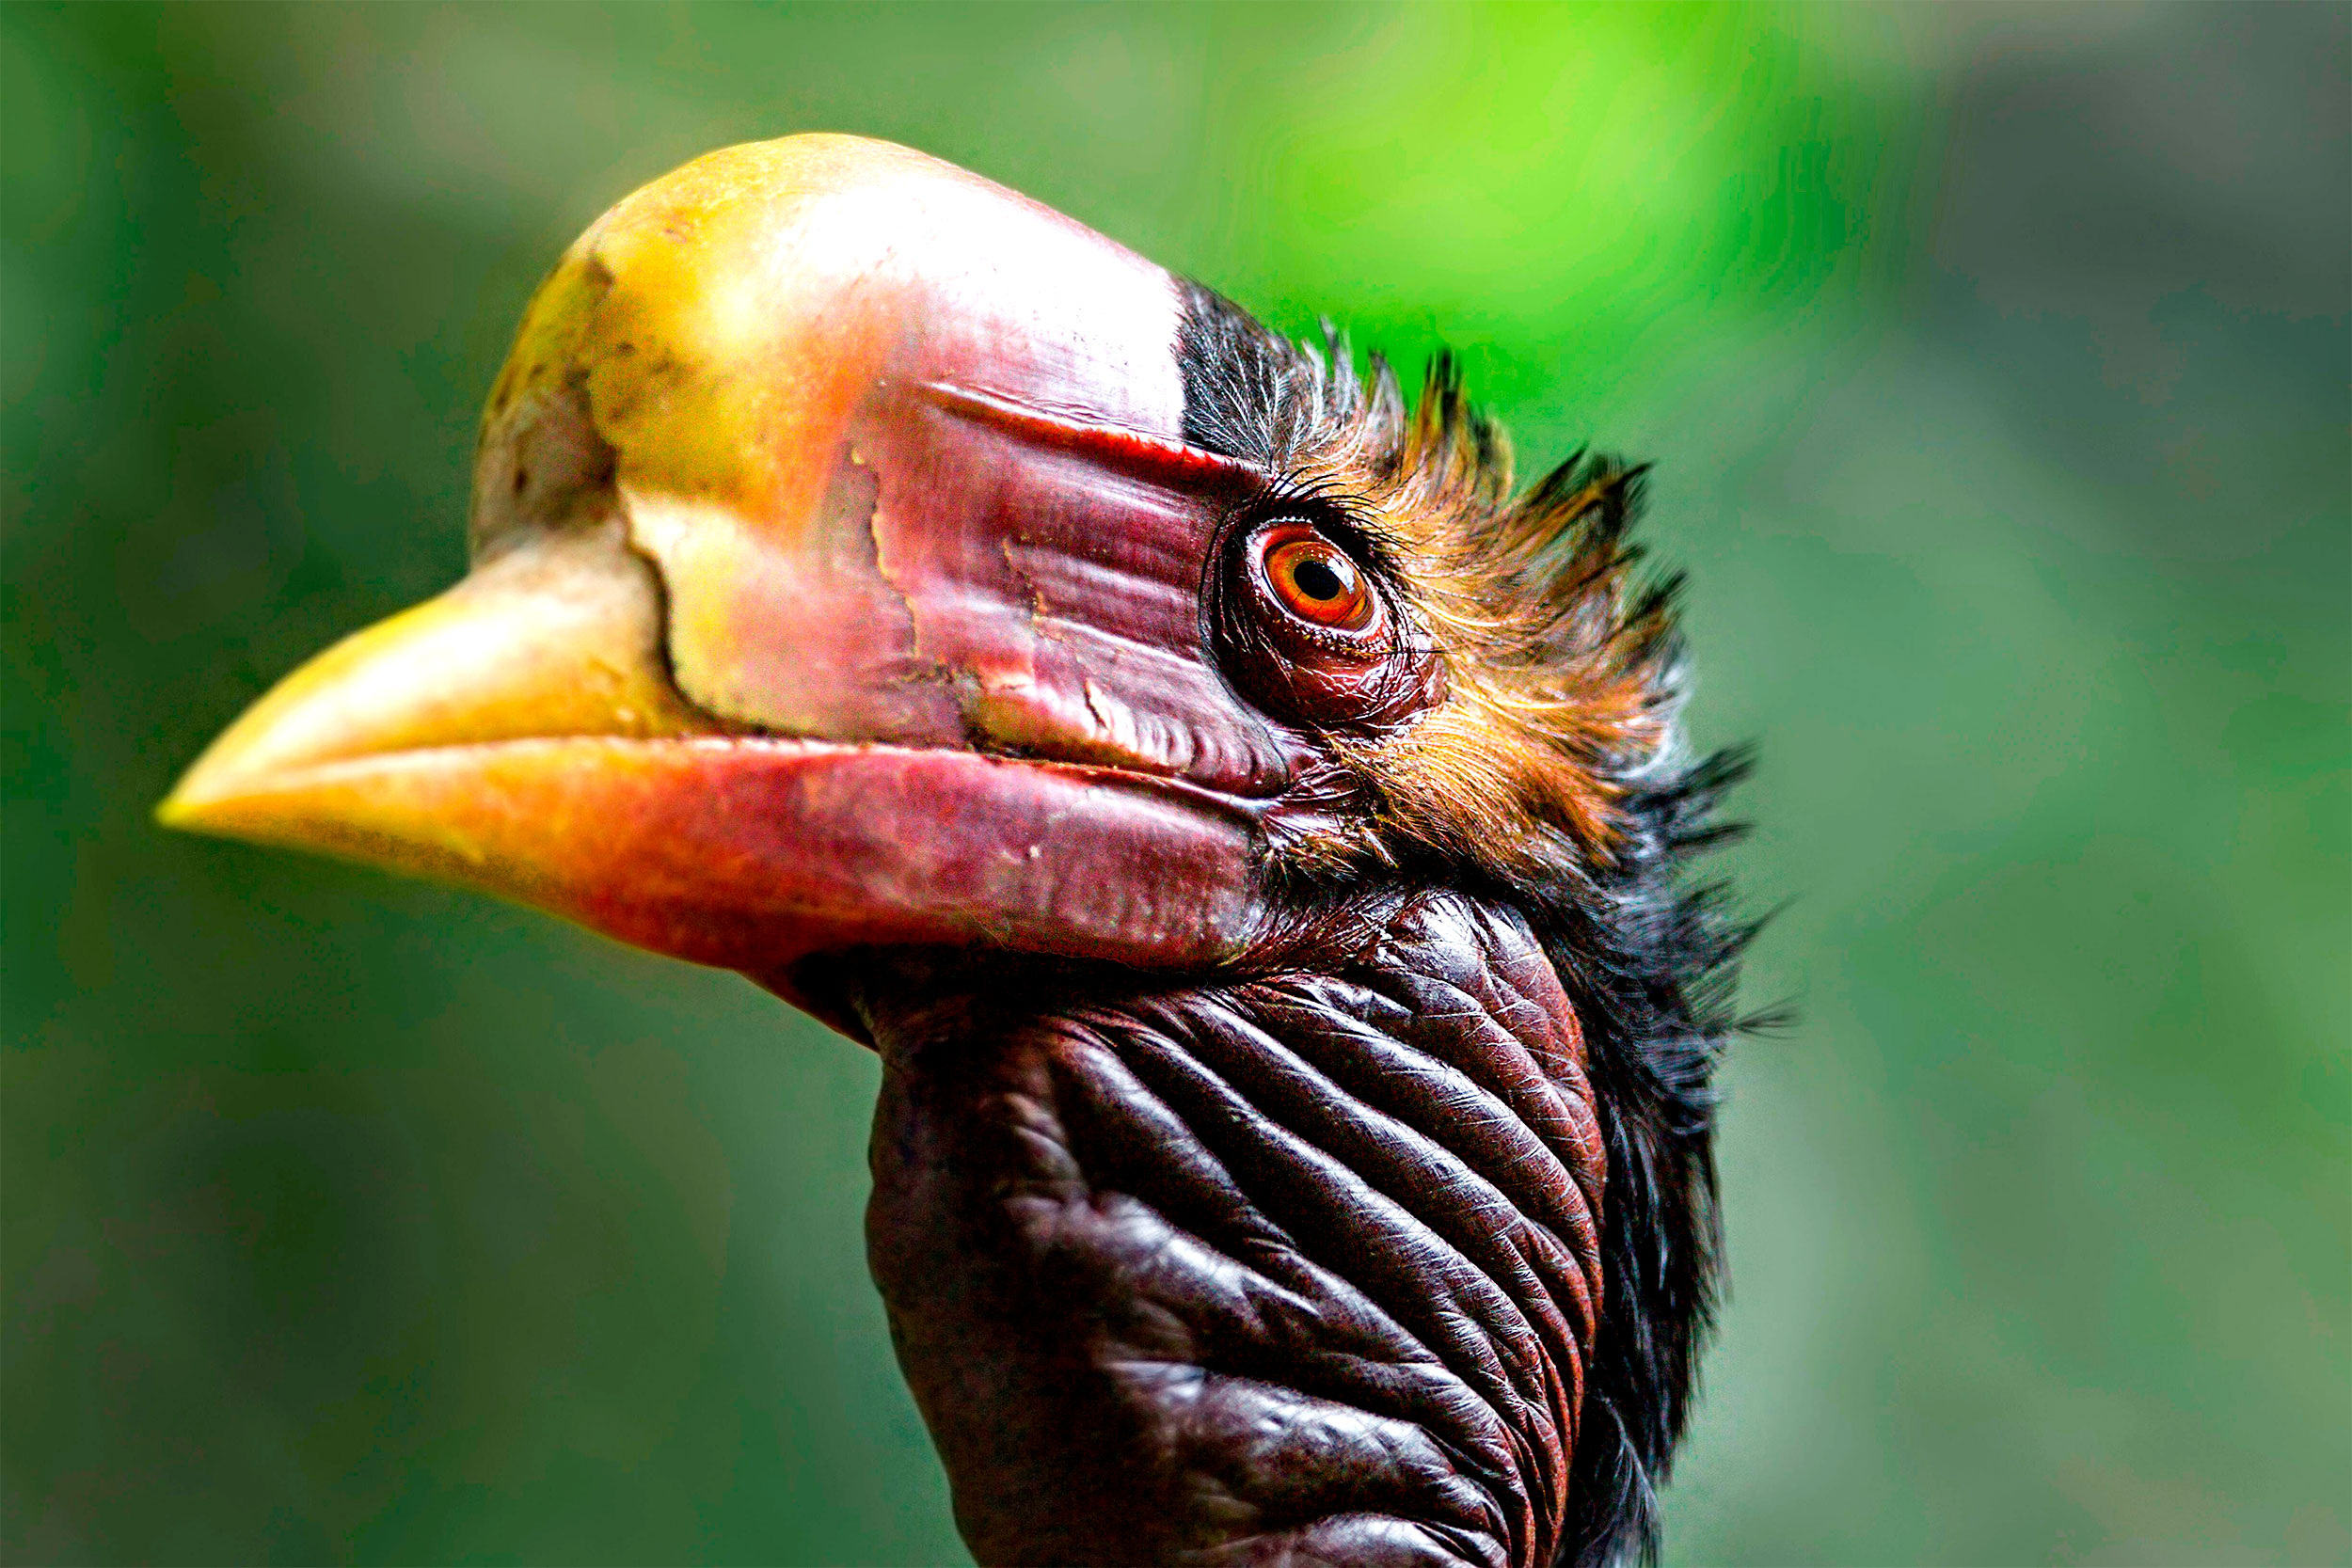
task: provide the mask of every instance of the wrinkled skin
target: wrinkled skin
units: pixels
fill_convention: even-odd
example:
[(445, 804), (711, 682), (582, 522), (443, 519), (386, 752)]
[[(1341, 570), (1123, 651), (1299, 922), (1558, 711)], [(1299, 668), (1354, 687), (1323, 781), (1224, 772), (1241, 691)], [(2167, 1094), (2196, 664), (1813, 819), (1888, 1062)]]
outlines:
[(1242, 981), (1124, 990), (1096, 974), (1007, 986), (951, 965), (883, 961), (855, 988), (855, 1009), (886, 1064), (873, 1141), (869, 1253), (902, 1363), (954, 1481), (958, 1522), (983, 1562), (1545, 1563), (1554, 1550), (1596, 1301), (1603, 1155), (1575, 1020), (1549, 963), (1517, 917), (1448, 894), (1419, 895), (1312, 957)]

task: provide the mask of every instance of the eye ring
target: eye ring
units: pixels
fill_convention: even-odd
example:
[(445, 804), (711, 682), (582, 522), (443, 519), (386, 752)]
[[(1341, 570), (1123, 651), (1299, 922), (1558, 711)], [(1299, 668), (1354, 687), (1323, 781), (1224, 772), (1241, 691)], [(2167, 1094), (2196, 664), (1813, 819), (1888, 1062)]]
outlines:
[(1356, 639), (1375, 631), (1383, 618), (1379, 597), (1361, 567), (1343, 550), (1308, 523), (1289, 520), (1264, 529), (1252, 543), (1251, 557), (1259, 587), (1282, 610), (1313, 630)]

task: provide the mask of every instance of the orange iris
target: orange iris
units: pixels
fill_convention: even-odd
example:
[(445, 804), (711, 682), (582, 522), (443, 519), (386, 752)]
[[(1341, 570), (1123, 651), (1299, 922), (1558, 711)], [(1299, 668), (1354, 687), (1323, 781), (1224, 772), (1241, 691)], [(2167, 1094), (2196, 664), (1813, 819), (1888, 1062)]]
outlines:
[(1290, 524), (1269, 530), (1259, 545), (1265, 581), (1285, 609), (1312, 625), (1341, 631), (1361, 630), (1372, 619), (1375, 598), (1359, 567), (1344, 552), (1304, 524)]

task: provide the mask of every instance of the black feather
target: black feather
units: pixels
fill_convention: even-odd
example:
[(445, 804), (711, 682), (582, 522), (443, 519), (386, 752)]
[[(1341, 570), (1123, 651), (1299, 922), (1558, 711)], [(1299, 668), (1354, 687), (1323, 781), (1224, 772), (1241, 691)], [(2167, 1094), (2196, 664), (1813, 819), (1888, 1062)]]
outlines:
[(1711, 1077), (1727, 1039), (1742, 1026), (1731, 1010), (1737, 958), (1756, 927), (1728, 918), (1720, 886), (1688, 884), (1686, 863), (1740, 832), (1717, 818), (1722, 795), (1749, 770), (1748, 755), (1734, 751), (1666, 772), (1627, 801), (1634, 830), (1618, 860), (1565, 900), (1548, 902), (1537, 927), (1581, 1018), (1610, 1164), (1602, 1236), (1604, 1306), (1573, 1459), (1570, 1511), (1560, 1560), (1564, 1568), (1600, 1568), (1634, 1556), (1654, 1560), (1659, 1534), (1657, 1497), (1692, 1409), (1698, 1352), (1713, 1323), (1722, 1263), (1712, 1142), (1716, 1099)]
[[(1344, 448), (1380, 483), (1431, 475), (1432, 494), (1477, 520), (1464, 543), (1522, 619), (1518, 642), (1493, 656), (1538, 665), (1605, 651), (1640, 674), (1668, 723), (1659, 743), (1639, 754), (1593, 758), (1618, 793), (1618, 840), (1613, 856), (1584, 855), (1566, 835), (1551, 835), (1538, 873), (1509, 876), (1502, 890), (1529, 911), (1582, 1021), (1609, 1162), (1602, 1232), (1604, 1302), (1579, 1425), (1560, 1568), (1605, 1568), (1631, 1558), (1654, 1560), (1659, 1544), (1658, 1495), (1692, 1410), (1699, 1350), (1713, 1323), (1722, 1263), (1714, 1163), (1715, 1068), (1730, 1037), (1771, 1021), (1734, 1017), (1737, 959), (1756, 927), (1731, 916), (1722, 886), (1690, 881), (1689, 863), (1743, 831), (1719, 818), (1721, 800), (1752, 766), (1745, 750), (1685, 761), (1671, 720), (1684, 689), (1673, 614), (1678, 574), (1627, 596), (1615, 592), (1638, 553), (1623, 542), (1638, 514), (1643, 469), (1579, 451), (1511, 502), (1507, 441), (1470, 403), (1452, 355), (1434, 356), (1422, 399), (1408, 423), (1388, 366), (1375, 355), (1368, 386), (1356, 378), (1345, 340), (1327, 324), (1321, 355), (1294, 346), (1212, 290), (1187, 283), (1178, 342), (1187, 441), (1279, 472), (1305, 457)], [(1413, 847), (1388, 847), (1380, 868), (1495, 883), (1492, 866), (1430, 867)]]

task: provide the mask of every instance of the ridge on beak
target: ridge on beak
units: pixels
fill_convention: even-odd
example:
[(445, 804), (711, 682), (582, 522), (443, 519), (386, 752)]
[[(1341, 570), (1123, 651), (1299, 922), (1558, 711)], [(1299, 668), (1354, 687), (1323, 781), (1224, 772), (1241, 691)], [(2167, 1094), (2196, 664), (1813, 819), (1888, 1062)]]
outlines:
[(1255, 879), (1255, 815), (1293, 776), (1291, 744), (1230, 692), (1202, 641), (1199, 593), (1220, 525), (1258, 476), (1183, 442), (1175, 284), (1164, 271), (1028, 200), (903, 148), (814, 135), (722, 150), (637, 192), (589, 229), (538, 292), (490, 398), (475, 467), (471, 574), (443, 595), (349, 638), (286, 678), (216, 740), (157, 811), (165, 825), (341, 855), (519, 898), (651, 949), (773, 978), (808, 955), (867, 943), (974, 942), (1151, 966), (1212, 964), (1244, 943)]

